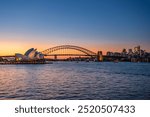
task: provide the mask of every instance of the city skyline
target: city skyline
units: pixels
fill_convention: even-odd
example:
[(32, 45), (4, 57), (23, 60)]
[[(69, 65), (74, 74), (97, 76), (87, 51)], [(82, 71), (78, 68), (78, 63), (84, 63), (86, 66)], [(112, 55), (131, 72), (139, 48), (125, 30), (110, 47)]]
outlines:
[(129, 49), (139, 45), (145, 50), (149, 52), (150, 50), (149, 43), (150, 45), (150, 0), (136, 0), (138, 1), (130, 0), (123, 1), (117, 0), (100, 0), (102, 1), (94, 0), (78, 0), (74, 1), (64, 0), (50, 0), (52, 1), (44, 0), (13, 0), (15, 1), (8, 0), (0, 2), (0, 40), (1, 44), (0, 49), (0, 55), (19, 53), (24, 53), (26, 49), (33, 47), (41, 51), (54, 46), (68, 44), (72, 45), (76, 45), (87, 48), (95, 52), (100, 50), (105, 53), (108, 51), (114, 51), (120, 52), (124, 48)]

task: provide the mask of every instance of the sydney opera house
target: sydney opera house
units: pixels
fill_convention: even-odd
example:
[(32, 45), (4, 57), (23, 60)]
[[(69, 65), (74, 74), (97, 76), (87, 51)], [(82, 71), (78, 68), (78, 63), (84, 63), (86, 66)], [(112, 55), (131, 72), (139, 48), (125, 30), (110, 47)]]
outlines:
[(37, 49), (32, 48), (28, 50), (27, 50), (24, 55), (20, 54), (21, 53), (16, 53), (15, 56), (16, 61), (29, 61), (42, 60), (44, 59), (44, 55), (40, 52), (37, 51)]

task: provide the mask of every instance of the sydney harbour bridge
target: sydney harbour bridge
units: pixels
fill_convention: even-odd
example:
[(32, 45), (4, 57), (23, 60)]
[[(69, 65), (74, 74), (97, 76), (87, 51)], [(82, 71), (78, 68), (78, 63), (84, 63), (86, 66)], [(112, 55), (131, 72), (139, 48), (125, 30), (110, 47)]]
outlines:
[[(49, 48), (43, 51), (40, 52), (44, 55), (45, 58), (51, 57), (55, 57), (52, 59), (57, 60), (57, 58), (61, 56), (62, 58), (62, 56), (65, 57), (87, 57), (91, 58), (96, 59), (99, 61), (101, 61), (103, 56), (102, 57), (102, 53), (103, 52), (99, 51), (96, 53), (88, 49), (81, 47), (73, 45), (59, 45), (61, 46), (57, 46)], [(7, 55), (5, 56), (0, 56), (1, 57), (16, 57), (13, 55)]]
[[(86, 57), (97, 58), (101, 54), (103, 54), (99, 52), (99, 54), (96, 53), (92, 51), (82, 47), (71, 45), (63, 45), (59, 46), (56, 46), (45, 50), (40, 53), (44, 54), (44, 56), (54, 56), (54, 59), (57, 59), (58, 56), (72, 56), (76, 57), (74, 56), (82, 57)], [(69, 50), (73, 51), (70, 53)]]

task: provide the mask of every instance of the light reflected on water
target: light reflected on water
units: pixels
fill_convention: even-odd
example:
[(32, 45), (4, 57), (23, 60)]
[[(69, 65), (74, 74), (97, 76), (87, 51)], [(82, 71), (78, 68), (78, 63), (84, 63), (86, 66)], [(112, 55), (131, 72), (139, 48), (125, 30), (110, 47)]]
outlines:
[(101, 63), (91, 62), (78, 62), (80, 63), (72, 62), (54, 62), (53, 64), (35, 65), (0, 65), (0, 99), (150, 99), (150, 67), (149, 63), (109, 63), (105, 62)]

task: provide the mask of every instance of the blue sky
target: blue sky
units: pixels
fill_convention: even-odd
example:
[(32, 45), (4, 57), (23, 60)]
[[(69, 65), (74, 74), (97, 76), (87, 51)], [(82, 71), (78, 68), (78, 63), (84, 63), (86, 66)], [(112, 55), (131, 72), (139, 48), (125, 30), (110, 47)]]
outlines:
[[(45, 49), (49, 46), (64, 44), (69, 44), (82, 46), (86, 46), (90, 48), (100, 49), (105, 50), (116, 48), (116, 50), (121, 49), (120, 46), (127, 47), (127, 49), (130, 45), (130, 48), (139, 44), (145, 49), (150, 50), (150, 0), (0, 0), (0, 41), (3, 42), (10, 42), (10, 41), (22, 43), (27, 44), (31, 42), (33, 47), (37, 46), (37, 44), (39, 48), (41, 44), (45, 45)], [(41, 48), (44, 49), (42, 45)]]

